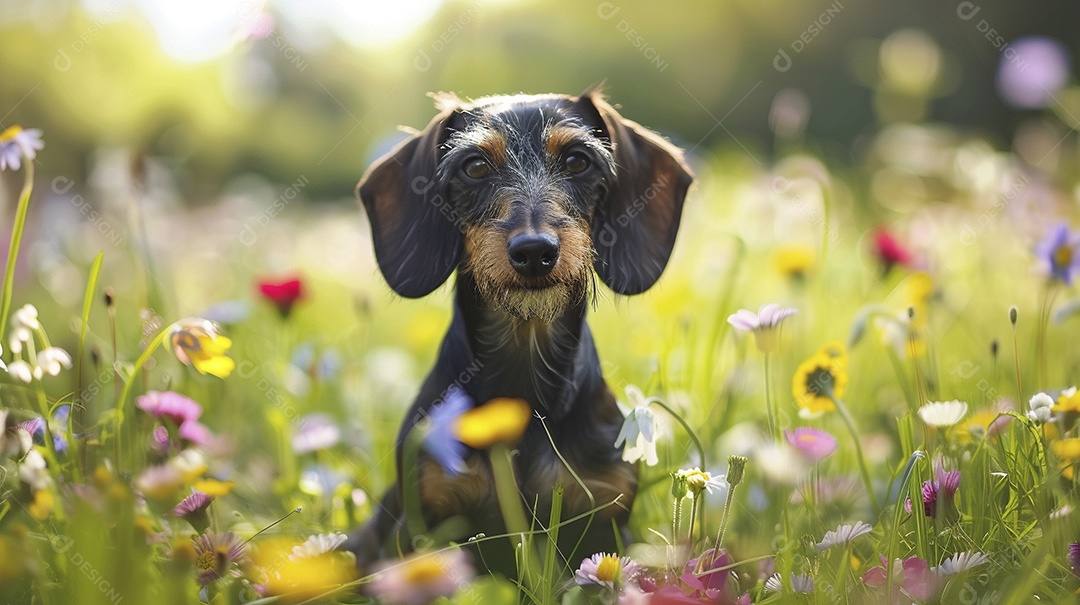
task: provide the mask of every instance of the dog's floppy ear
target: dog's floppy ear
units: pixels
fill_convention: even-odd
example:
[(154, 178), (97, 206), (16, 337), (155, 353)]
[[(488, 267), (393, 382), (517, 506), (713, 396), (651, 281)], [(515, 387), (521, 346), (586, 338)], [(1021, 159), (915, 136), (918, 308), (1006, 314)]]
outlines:
[(363, 176), (357, 188), (357, 193), (367, 212), (372, 232), (375, 254), (380, 270), (392, 289), (402, 297), (416, 298), (426, 295), (442, 284), (459, 263), (462, 252), (462, 237), (446, 192), (436, 182), (436, 171), (439, 147), (448, 137), (447, 122), (453, 114), (453, 108), (440, 105), (441, 112), (423, 131), (413, 135), (375, 162)]
[(610, 183), (606, 197), (598, 206), (593, 223), (593, 243), (597, 252), (594, 267), (601, 280), (617, 293), (631, 295), (645, 291), (655, 283), (667, 264), (679, 226), (684, 199), (693, 177), (683, 158), (682, 151), (656, 134), (634, 122), (623, 118), (602, 97), (596, 90), (590, 90), (577, 99), (583, 110), (593, 109), (601, 119), (612, 146), (616, 169), (615, 183)]

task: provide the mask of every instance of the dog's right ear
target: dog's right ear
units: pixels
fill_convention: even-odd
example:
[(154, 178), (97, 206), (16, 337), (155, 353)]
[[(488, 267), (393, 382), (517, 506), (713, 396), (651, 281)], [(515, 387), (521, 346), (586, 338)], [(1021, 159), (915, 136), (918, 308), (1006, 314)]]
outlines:
[(357, 193), (367, 213), (371, 227), (375, 254), (380, 270), (392, 289), (401, 296), (412, 298), (424, 297), (444, 282), (459, 263), (462, 253), (463, 239), (447, 194), (436, 182), (436, 172), (439, 148), (448, 138), (447, 123), (453, 114), (453, 108), (440, 104), (441, 113), (422, 131), (411, 136), (373, 164), (362, 178), (357, 188)]

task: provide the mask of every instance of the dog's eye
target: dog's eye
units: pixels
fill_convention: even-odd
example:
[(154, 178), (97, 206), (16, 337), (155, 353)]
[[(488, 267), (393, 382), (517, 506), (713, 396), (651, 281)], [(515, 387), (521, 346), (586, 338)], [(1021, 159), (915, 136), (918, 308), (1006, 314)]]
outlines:
[(466, 160), (462, 169), (465, 175), (472, 179), (481, 179), (486, 177), (491, 174), (492, 168), (490, 164), (485, 158), (479, 156), (475, 156)]
[(565, 166), (568, 172), (572, 174), (578, 174), (586, 170), (591, 165), (588, 157), (581, 153), (569, 153), (565, 159)]

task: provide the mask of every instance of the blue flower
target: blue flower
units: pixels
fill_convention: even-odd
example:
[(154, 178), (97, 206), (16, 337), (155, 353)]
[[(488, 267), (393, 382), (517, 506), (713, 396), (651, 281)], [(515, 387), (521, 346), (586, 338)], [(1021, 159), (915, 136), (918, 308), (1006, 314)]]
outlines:
[(32, 161), (36, 156), (36, 152), (45, 146), (41, 138), (41, 131), (37, 129), (24, 130), (19, 125), (14, 125), (0, 133), (0, 171), (10, 169), (19, 170), (23, 156)]
[(1037, 251), (1038, 256), (1047, 264), (1051, 278), (1060, 280), (1067, 285), (1072, 283), (1073, 275), (1080, 270), (1080, 236), (1070, 233), (1068, 227), (1065, 223), (1059, 223), (1053, 228), (1039, 245)]
[[(49, 427), (53, 437), (55, 451), (62, 453), (67, 451), (66, 430), (68, 418), (70, 414), (70, 405), (62, 405), (54, 411)], [(36, 443), (43, 442), (45, 431), (45, 420), (40, 416), (20, 424), (20, 427), (27, 431)]]
[(453, 385), (447, 389), (442, 401), (433, 406), (428, 417), (429, 429), (423, 441), (423, 447), (442, 467), (449, 475), (458, 475), (468, 470), (463, 457), (469, 448), (458, 440), (455, 430), (458, 417), (475, 405), (473, 401), (459, 386)]

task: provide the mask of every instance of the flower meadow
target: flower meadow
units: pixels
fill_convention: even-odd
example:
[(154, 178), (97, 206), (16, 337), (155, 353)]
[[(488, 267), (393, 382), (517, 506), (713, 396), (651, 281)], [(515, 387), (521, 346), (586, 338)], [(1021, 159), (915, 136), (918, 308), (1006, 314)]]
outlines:
[(1080, 584), (1080, 524), (1075, 467), (1080, 461), (1080, 354), (1076, 349), (1080, 239), (1075, 170), (1042, 168), (974, 136), (938, 127), (909, 125), (883, 128), (856, 162), (844, 164), (807, 151), (791, 151), (762, 164), (740, 152), (693, 153), (698, 178), (668, 272), (653, 291), (626, 300), (598, 291), (591, 317), (606, 376), (626, 415), (616, 446), (641, 469), (631, 520), (633, 540), (617, 553), (556, 552), (559, 519), (529, 519), (514, 489), (513, 447), (533, 413), (527, 402), (510, 399), (476, 402), (454, 389), (410, 443), (438, 460), (447, 474), (471, 472), (461, 459), (466, 447), (491, 450), (501, 508), (512, 535), (473, 537), (513, 543), (519, 575), (491, 577), (467, 545), (447, 543), (436, 528), (414, 544), (415, 553), (360, 571), (341, 545), (394, 479), (394, 444), (398, 427), (448, 323), (451, 284), (422, 301), (395, 300), (377, 276), (363, 219), (354, 207), (297, 204), (277, 215), (272, 185), (196, 208), (156, 201), (156, 185), (114, 163), (105, 195), (120, 199), (98, 217), (112, 226), (129, 224), (119, 245), (106, 237), (115, 230), (55, 220), (45, 190), (59, 175), (35, 175), (35, 162), (60, 142), (33, 128), (10, 127), (0, 135), (0, 178), (22, 190), (6, 214), (11, 236), (0, 301), (0, 491), (0, 602), (9, 603), (786, 603), (1074, 603)]

